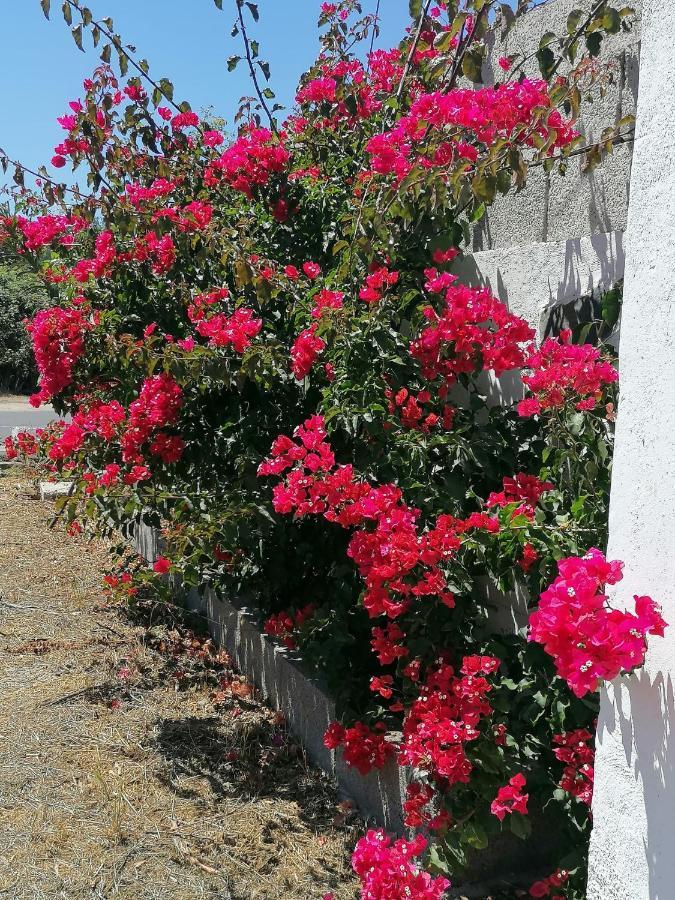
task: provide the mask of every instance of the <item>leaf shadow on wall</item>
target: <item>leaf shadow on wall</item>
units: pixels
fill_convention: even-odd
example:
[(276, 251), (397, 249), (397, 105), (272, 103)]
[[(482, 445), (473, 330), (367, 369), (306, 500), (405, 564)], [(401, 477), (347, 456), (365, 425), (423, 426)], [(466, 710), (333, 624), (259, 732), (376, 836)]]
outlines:
[(673, 900), (673, 861), (672, 838), (675, 809), (675, 746), (673, 742), (675, 723), (675, 692), (671, 676), (660, 672), (654, 677), (643, 670), (634, 675), (626, 685), (630, 695), (630, 716), (624, 709), (624, 691), (618, 689), (614, 694), (615, 705), (600, 718), (598, 728), (599, 737), (607, 730), (616, 741), (621, 740), (627, 761), (635, 777), (642, 784), (647, 834), (641, 837), (648, 867), (650, 900)]

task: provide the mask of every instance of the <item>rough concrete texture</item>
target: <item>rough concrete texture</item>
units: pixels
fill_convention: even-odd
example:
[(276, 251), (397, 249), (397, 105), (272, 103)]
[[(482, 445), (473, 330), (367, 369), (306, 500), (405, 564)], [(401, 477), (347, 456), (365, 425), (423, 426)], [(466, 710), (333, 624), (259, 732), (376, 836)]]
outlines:
[(675, 117), (675, 4), (644, 0), (641, 77), (626, 245), (626, 270), (622, 321), (621, 386), (610, 510), (608, 556), (625, 561), (625, 578), (616, 591), (613, 602), (631, 607), (633, 594), (649, 594), (663, 604), (665, 619), (672, 624), (665, 637), (651, 639), (645, 668), (634, 676), (617, 679), (602, 696), (596, 761), (588, 900), (671, 900), (675, 895), (675, 858), (672, 835), (675, 804), (675, 692), (672, 685), (675, 666), (675, 555), (673, 548), (675, 496), (675, 388), (671, 374), (675, 328), (675, 135), (672, 124)]
[[(604, 165), (589, 173), (583, 173), (582, 157), (571, 159), (564, 177), (554, 172), (549, 177), (540, 169), (532, 168), (526, 189), (498, 199), (474, 234), (473, 250), (478, 251), (552, 240), (557, 241), (597, 233), (624, 230), (627, 216), (631, 157), (631, 144), (618, 147)], [(605, 128), (617, 125), (623, 116), (634, 114), (638, 88), (640, 23), (641, 0), (634, 0), (631, 4), (636, 10), (636, 21), (631, 31), (604, 38), (600, 60), (604, 68), (604, 97), (597, 86), (582, 93), (584, 100), (578, 127), (588, 142), (598, 140)], [(523, 67), (530, 77), (540, 77), (534, 54), (541, 38), (548, 31), (565, 36), (567, 16), (574, 9), (591, 9), (593, 0), (551, 0), (532, 11), (516, 23), (503, 41), (496, 44), (484, 69), (484, 78), (489, 83), (503, 76), (496, 62), (499, 56), (519, 53), (531, 58)]]

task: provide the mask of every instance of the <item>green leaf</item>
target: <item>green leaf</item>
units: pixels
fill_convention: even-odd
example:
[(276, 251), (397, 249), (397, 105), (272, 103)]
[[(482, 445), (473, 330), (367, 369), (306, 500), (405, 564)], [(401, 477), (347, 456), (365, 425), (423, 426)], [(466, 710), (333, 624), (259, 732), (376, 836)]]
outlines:
[(422, 9), (422, 0), (409, 0), (409, 14), (412, 19), (416, 19), (420, 16)]
[(602, 34), (599, 32), (594, 32), (586, 35), (586, 45), (589, 53), (592, 57), (596, 57), (599, 55), (602, 41)]
[(67, 25), (72, 25), (72, 11), (68, 2), (65, 0), (64, 1), (62, 8), (63, 17)]
[(549, 78), (553, 70), (555, 63), (555, 57), (553, 51), (548, 47), (543, 47), (537, 51), (536, 56), (542, 76), (546, 79)]
[(106, 44), (103, 49), (100, 55), (101, 60), (107, 64), (110, 64), (111, 58), (111, 45)]
[(492, 175), (479, 175), (474, 178), (471, 184), (474, 194), (478, 199), (487, 203), (491, 203), (495, 197), (497, 189), (497, 178)]
[(228, 58), (227, 63), (227, 68), (230, 73), (235, 70), (239, 62), (243, 58), (237, 55), (233, 55)]
[(557, 40), (557, 36), (553, 31), (548, 31), (543, 34), (539, 42), (538, 49), (542, 49), (549, 46)]
[(470, 821), (462, 828), (461, 839), (462, 842), (476, 849), (481, 850), (487, 848), (489, 842), (487, 834), (484, 828), (474, 821)]
[(160, 88), (164, 95), (168, 99), (172, 102), (174, 95), (174, 87), (172, 83), (169, 79), (165, 78), (161, 78), (159, 82)]
[(603, 18), (603, 26), (606, 31), (611, 34), (615, 34), (619, 32), (621, 28), (621, 15), (615, 8), (609, 7), (605, 10)]
[(451, 870), (445, 858), (440, 855), (438, 845), (432, 845), (429, 854), (429, 863), (433, 870), (440, 872), (447, 875), (451, 874)]
[(264, 76), (266, 81), (269, 81), (271, 76), (270, 73), (270, 67), (268, 62), (264, 61), (257, 61), (257, 64), (260, 68)]
[(512, 833), (523, 840), (527, 839), (531, 834), (532, 830), (532, 826), (529, 818), (518, 813), (511, 814), (509, 823)]
[(569, 14), (567, 18), (567, 31), (570, 36), (574, 34), (578, 29), (584, 13), (582, 9), (574, 9)]
[(223, 0), (214, 0), (214, 2), (217, 8), (222, 11), (223, 5)]
[(72, 29), (73, 38), (78, 48), (83, 52), (84, 52), (82, 40), (82, 27), (83, 26), (79, 25)]
[(482, 72), (483, 54), (478, 50), (473, 49), (466, 52), (462, 60), (462, 70), (464, 75), (470, 80), (475, 83), (482, 83)]
[(50, 6), (51, 0), (41, 0), (41, 7), (44, 14), (47, 19), (49, 19), (50, 11)]
[(512, 174), (510, 170), (506, 169), (501, 169), (497, 175), (497, 188), (501, 194), (507, 194), (512, 185)]
[(252, 16), (255, 22), (259, 22), (259, 14), (258, 7), (257, 3), (247, 2), (246, 5), (251, 13)]

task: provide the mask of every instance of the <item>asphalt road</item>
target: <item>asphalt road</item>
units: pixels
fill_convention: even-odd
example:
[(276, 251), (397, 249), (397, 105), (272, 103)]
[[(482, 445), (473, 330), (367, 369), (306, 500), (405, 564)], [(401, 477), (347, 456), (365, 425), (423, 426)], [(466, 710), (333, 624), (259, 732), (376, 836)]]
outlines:
[(28, 430), (33, 430), (45, 426), (48, 422), (57, 417), (53, 409), (49, 406), (43, 406), (36, 409), (29, 404), (27, 397), (0, 397), (0, 443), (17, 428)]

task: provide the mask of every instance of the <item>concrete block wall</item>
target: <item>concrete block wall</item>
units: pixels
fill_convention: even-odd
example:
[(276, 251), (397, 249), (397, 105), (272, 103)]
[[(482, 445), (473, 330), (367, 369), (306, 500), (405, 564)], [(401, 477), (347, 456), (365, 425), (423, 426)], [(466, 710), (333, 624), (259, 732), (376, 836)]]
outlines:
[[(524, 316), (544, 334), (550, 310), (582, 296), (607, 290), (623, 278), (624, 266), (623, 236), (628, 215), (632, 144), (619, 145), (592, 173), (583, 173), (583, 156), (571, 158), (565, 176), (555, 171), (547, 175), (540, 166), (531, 168), (526, 188), (497, 199), (475, 232), (471, 250), (456, 265), (455, 271), (466, 283), (488, 286), (515, 313)], [(623, 116), (635, 114), (638, 92), (642, 0), (632, 0), (637, 16), (631, 31), (604, 38), (600, 63), (610, 68), (604, 97), (600, 98), (597, 86), (592, 90), (593, 102), (583, 101), (579, 128), (587, 141), (597, 140), (606, 127), (615, 126)], [(504, 40), (493, 47), (483, 73), (487, 84), (499, 77), (498, 57), (520, 52), (529, 55), (534, 53), (544, 32), (566, 33), (566, 18), (574, 8), (590, 9), (592, 0), (548, 0), (518, 21)], [(530, 77), (538, 77), (537, 61), (533, 59), (524, 67)]]
[[(580, 237), (591, 234), (626, 230), (632, 145), (619, 145), (602, 165), (590, 173), (583, 173), (583, 156), (571, 158), (565, 176), (553, 171), (549, 176), (539, 167), (531, 170), (527, 185), (520, 193), (498, 198), (474, 235), (473, 251), (479, 251)], [(598, 140), (606, 127), (616, 126), (623, 116), (635, 114), (639, 82), (640, 0), (635, 0), (636, 20), (631, 32), (605, 37), (599, 62), (606, 71), (606, 90), (602, 98), (598, 86), (585, 93), (578, 127), (587, 142)], [(494, 47), (484, 69), (484, 78), (489, 83), (502, 75), (496, 61), (501, 56), (521, 53), (528, 57), (535, 53), (541, 38), (547, 31), (564, 36), (568, 14), (574, 9), (591, 9), (592, 0), (549, 0), (519, 20), (504, 39)], [(536, 59), (532, 58), (523, 67), (530, 78), (540, 77)]]

